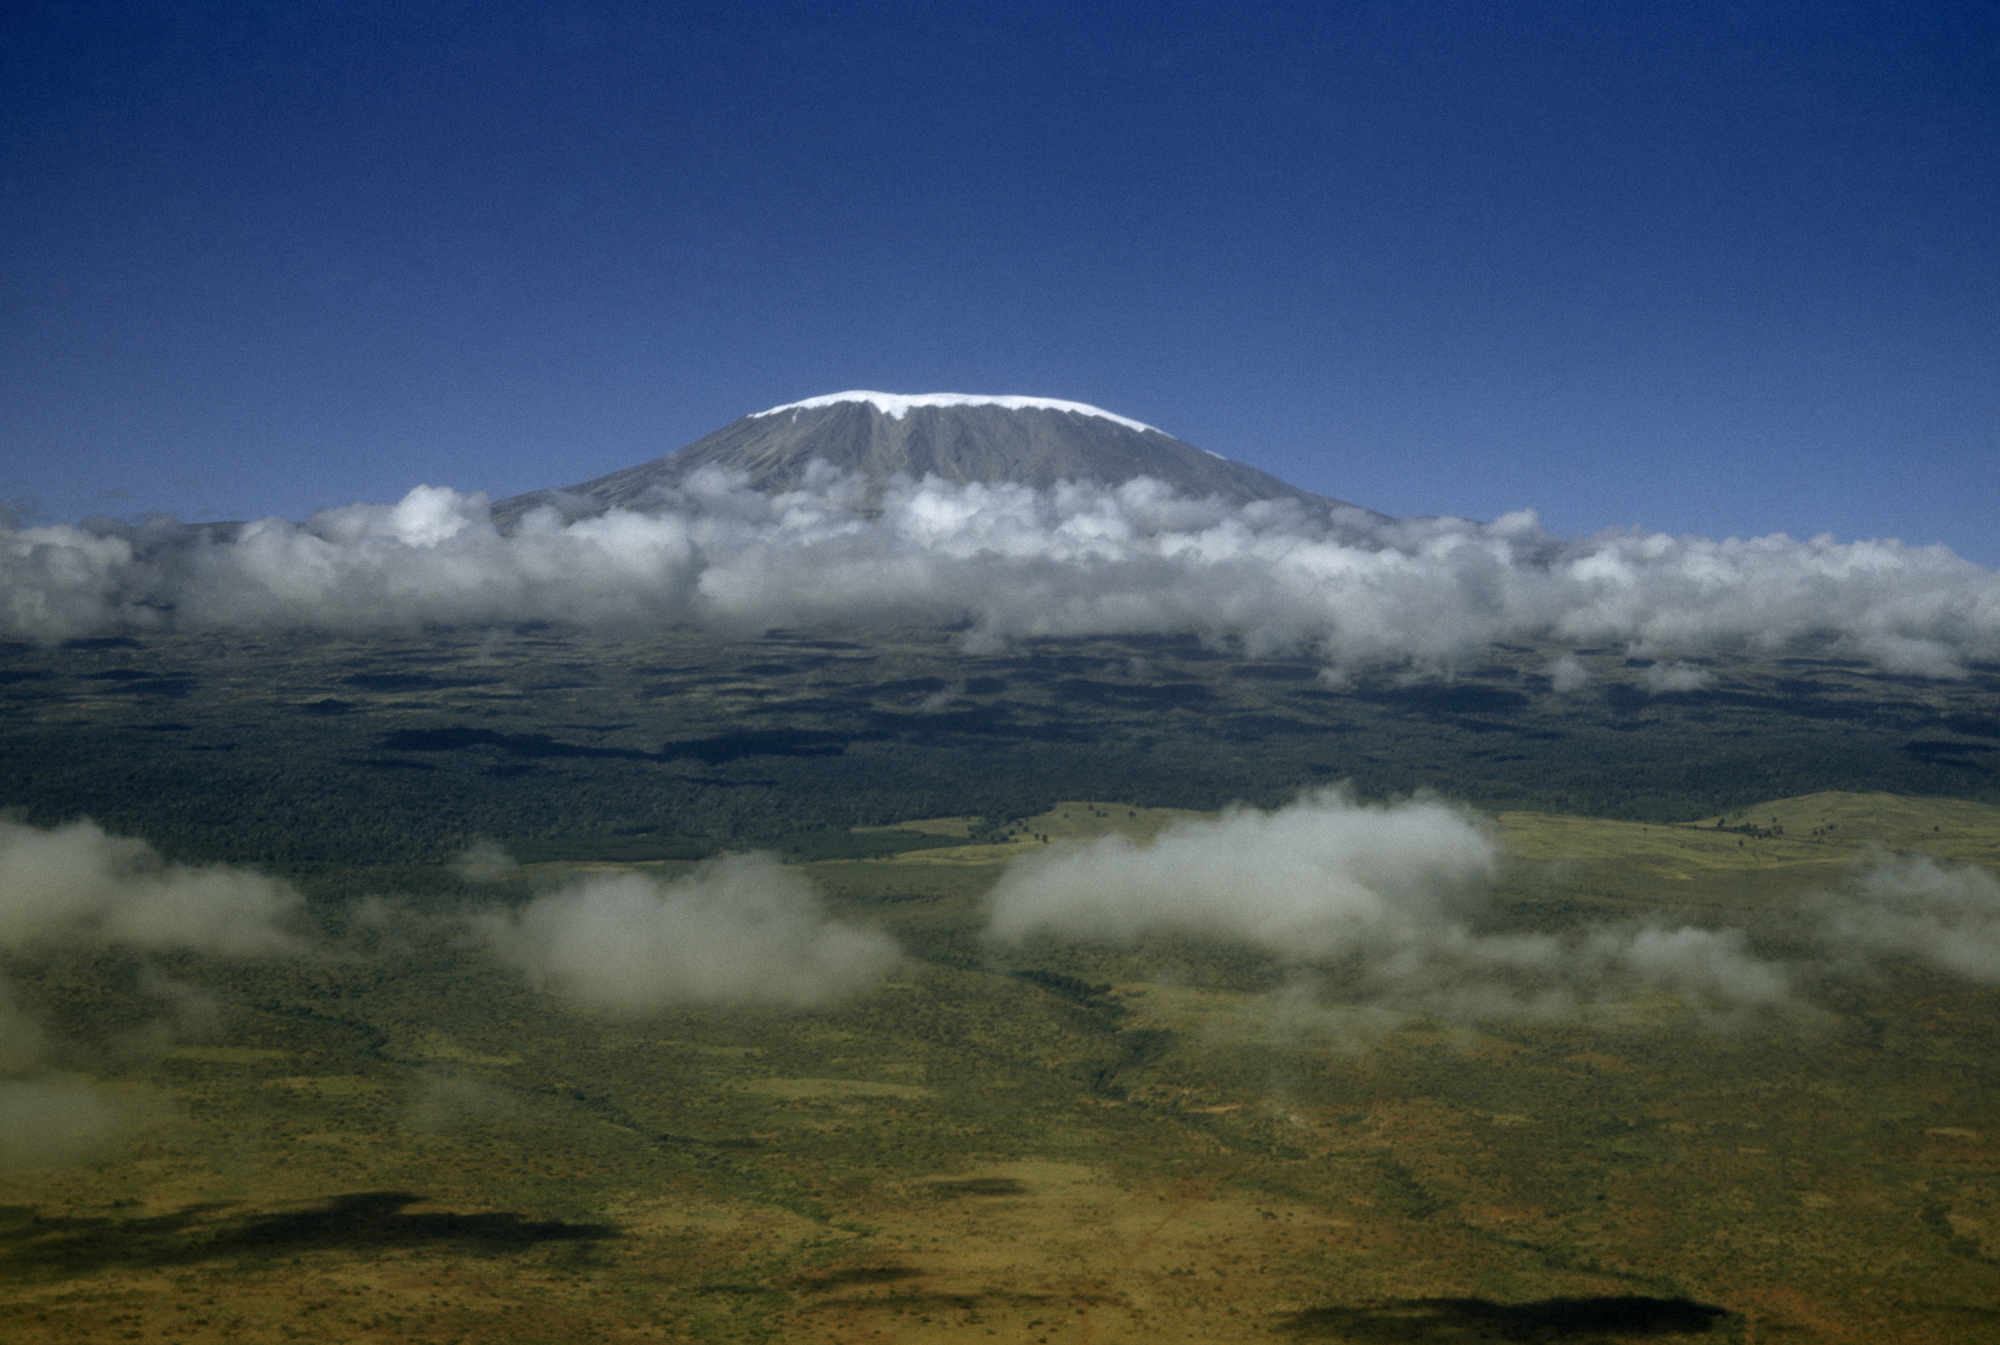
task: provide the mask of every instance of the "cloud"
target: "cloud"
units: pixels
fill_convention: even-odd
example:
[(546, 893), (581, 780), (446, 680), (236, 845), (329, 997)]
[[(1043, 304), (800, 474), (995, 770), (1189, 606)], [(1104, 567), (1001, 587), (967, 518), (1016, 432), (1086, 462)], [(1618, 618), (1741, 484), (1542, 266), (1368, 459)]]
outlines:
[(1784, 966), (1759, 958), (1750, 949), (1747, 935), (1739, 929), (1665, 928), (1640, 924), (1620, 929), (1602, 928), (1591, 931), (1574, 951), (1573, 971), (1602, 980), (1629, 980), (1645, 988), (1669, 991), (1689, 1005), (1712, 1013), (1787, 1006), (1791, 993), (1791, 974)]
[(806, 882), (765, 855), (743, 855), (711, 861), (670, 882), (635, 874), (598, 875), (536, 898), (516, 912), (487, 916), (477, 926), (495, 952), (548, 988), (586, 1009), (638, 1015), (682, 1004), (759, 1005), (794, 1009), (824, 1005), (868, 988), (896, 961), (897, 948), (885, 934), (832, 921)]
[(5, 980), (0, 980), (0, 1075), (18, 1074), (38, 1066), (42, 1061), (48, 1049), (47, 1039), (36, 1023), (16, 1007), (13, 1001), (11, 989)]
[(1276, 1008), (1294, 1028), (1316, 1023), (1338, 1036), (1366, 1035), (1358, 1024), (1385, 1024), (1413, 1014), (1453, 1022), (1586, 1017), (1622, 1012), (1646, 996), (1666, 995), (1713, 1019), (1765, 1012), (1803, 1013), (1796, 994), (1810, 973), (1877, 970), (1885, 957), (1913, 958), (1975, 982), (2000, 985), (2000, 878), (1982, 867), (1919, 856), (1878, 856), (1859, 866), (1841, 890), (1809, 895), (1780, 922), (1823, 950), (1827, 960), (1777, 961), (1758, 953), (1745, 929), (1678, 926), (1647, 920), (1588, 924), (1557, 933), (1483, 933), (1477, 921), (1501, 864), (1499, 847), (1477, 816), (1431, 801), (1371, 807), (1327, 790), (1270, 813), (1244, 809), (1171, 827), (1146, 847), (1112, 834), (1087, 844), (1041, 850), (1010, 865), (991, 895), (987, 936), (1004, 945), (1049, 938), (1125, 948), (1160, 934), (1220, 940), (1260, 949), (1295, 969), (1293, 985)]
[[(228, 867), (169, 864), (141, 840), (111, 836), (87, 819), (47, 830), (0, 817), (0, 949), (19, 952), (55, 944), (102, 941), (148, 951), (187, 950), (230, 956), (262, 956), (302, 951), (310, 945), (300, 932), (304, 901), (290, 886), (256, 872)], [(85, 1077), (56, 1067), (67, 1051), (13, 1004), (9, 987), (0, 980), (0, 1167), (32, 1166), (73, 1160), (112, 1140), (130, 1108), (113, 1101)], [(138, 988), (167, 1007), (166, 1016), (122, 1033), (122, 1051), (148, 1056), (161, 1052), (172, 1038), (212, 1033), (220, 1012), (210, 995), (142, 966)]]
[(81, 1157), (112, 1139), (123, 1124), (126, 1113), (85, 1078), (50, 1065), (56, 1048), (37, 1023), (14, 1004), (11, 987), (0, 978), (0, 1171), (58, 1163)]
[(512, 1120), (519, 1111), (517, 1099), (511, 1092), (489, 1081), (461, 1071), (422, 1070), (415, 1077), (416, 1091), (405, 1110), (405, 1123), (414, 1130), (437, 1131), (480, 1122), (500, 1122)]
[(309, 628), (348, 633), (550, 619), (621, 631), (687, 623), (731, 632), (813, 622), (962, 624), (972, 649), (1023, 637), (1184, 632), (1239, 640), (1253, 653), (1302, 649), (1336, 665), (1386, 659), (1447, 666), (1502, 638), (1622, 645), (1638, 656), (1670, 660), (1725, 649), (1776, 650), (1808, 636), (1893, 671), (1957, 676), (1967, 659), (2000, 657), (2000, 577), (1937, 547), (1773, 537), (1718, 540), (1627, 531), (1558, 539), (1524, 511), (1487, 524), (1448, 519), (1373, 521), (1355, 513), (1319, 516), (1294, 503), (1188, 500), (1145, 478), (1114, 489), (1066, 483), (1052, 489), (897, 480), (876, 491), (859, 479), (816, 470), (801, 489), (768, 497), (712, 470), (659, 499), (659, 513), (619, 511), (567, 523), (553, 510), (537, 511), (505, 537), (488, 521), (486, 497), (421, 486), (396, 505), (355, 505), (324, 511), (300, 524), (265, 518), (228, 537), (159, 520), (131, 528), (11, 527), (0, 532), (0, 634), (48, 642), (115, 628)]
[(1913, 855), (1877, 858), (1858, 869), (1844, 891), (1816, 895), (1806, 906), (1817, 921), (1817, 937), (1833, 952), (1848, 959), (1887, 956), (1911, 957), (1983, 984), (2000, 983), (2000, 880), (1984, 868)]
[(165, 862), (143, 841), (111, 836), (86, 818), (51, 830), (0, 818), (0, 948), (82, 938), (100, 939), (145, 949), (183, 949), (243, 956), (296, 952), (306, 945), (295, 929), (304, 909), (303, 898), (285, 883), (255, 872), (221, 865), (191, 866)]
[(502, 845), (489, 839), (480, 839), (473, 842), (454, 862), (454, 868), (466, 881), (478, 884), (487, 884), (503, 881), (515, 871), (518, 866)]
[(1564, 655), (1551, 662), (1547, 669), (1552, 688), (1556, 693), (1565, 695), (1579, 690), (1590, 681), (1590, 674), (1586, 666), (1573, 655)]
[(1705, 689), (1716, 681), (1715, 675), (1703, 667), (1683, 662), (1676, 662), (1669, 664), (1654, 664), (1642, 672), (1642, 683), (1650, 694), (1656, 695)]
[[(1663, 993), (1704, 1014), (1721, 1016), (1792, 1007), (1789, 970), (1755, 955), (1744, 932), (1646, 924), (1592, 925), (1560, 935), (1481, 933), (1473, 925), (1501, 869), (1501, 850), (1484, 823), (1470, 813), (1427, 800), (1372, 807), (1326, 790), (1269, 813), (1246, 809), (1170, 827), (1146, 847), (1114, 834), (1083, 845), (1039, 851), (1010, 865), (991, 895), (988, 937), (1004, 944), (1049, 937), (1122, 947), (1162, 934), (1222, 940), (1259, 948), (1301, 971), (1300, 986), (1337, 978), (1347, 999), (1376, 1016), (1418, 1014), (1451, 1021), (1577, 1017), (1614, 1010), (1645, 993)], [(1295, 995), (1289, 1013), (1304, 1013)]]
[(11, 1169), (71, 1161), (99, 1148), (113, 1139), (124, 1122), (124, 1114), (87, 1080), (75, 1076), (59, 1075), (33, 1079), (0, 1079), (0, 1168)]
[(969, 685), (962, 680), (953, 683), (926, 696), (916, 707), (918, 713), (929, 714), (941, 711), (966, 694)]
[(1436, 802), (1413, 802), (1387, 807), (1361, 806), (1337, 791), (1323, 791), (1273, 813), (1234, 808), (1217, 820), (1179, 822), (1142, 847), (1115, 832), (1084, 845), (1037, 852), (1010, 865), (992, 893), (989, 935), (1006, 943), (1043, 933), (1126, 946), (1149, 934), (1171, 932), (1241, 941), (1282, 956), (1325, 959), (1362, 945), (1407, 942), (1418, 930), (1470, 914), (1483, 898), (1500, 865), (1499, 846), (1471, 815)]

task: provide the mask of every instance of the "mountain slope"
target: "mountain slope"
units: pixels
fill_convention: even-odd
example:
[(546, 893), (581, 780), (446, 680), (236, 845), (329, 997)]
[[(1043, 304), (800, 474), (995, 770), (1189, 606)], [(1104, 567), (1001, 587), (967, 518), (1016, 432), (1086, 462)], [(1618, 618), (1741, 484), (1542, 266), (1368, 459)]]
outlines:
[(747, 416), (674, 453), (567, 488), (534, 491), (495, 503), (494, 518), (505, 527), (533, 508), (549, 505), (571, 518), (619, 507), (641, 510), (656, 506), (662, 494), (703, 466), (743, 472), (753, 487), (769, 492), (800, 486), (812, 461), (879, 479), (901, 473), (917, 480), (929, 474), (951, 482), (1013, 483), (1044, 489), (1064, 479), (1116, 487), (1141, 475), (1158, 479), (1186, 496), (1219, 496), (1232, 503), (1288, 499), (1317, 508), (1347, 510), (1355, 507), (1300, 490), (1270, 475), (1194, 447), (1141, 423), (1084, 404), (1036, 398), (931, 394), (911, 396), (852, 391), (802, 401)]

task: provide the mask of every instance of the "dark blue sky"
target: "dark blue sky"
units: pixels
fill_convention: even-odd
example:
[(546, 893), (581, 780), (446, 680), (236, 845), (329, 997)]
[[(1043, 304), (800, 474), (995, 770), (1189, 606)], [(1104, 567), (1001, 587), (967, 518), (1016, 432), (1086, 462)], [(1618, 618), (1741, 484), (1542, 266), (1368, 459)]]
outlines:
[(2000, 11), (1988, 3), (829, 5), (522, 4), (17, 3), (0, 20), (0, 499), (60, 522), (92, 513), (242, 517), (397, 497), (419, 482), (504, 493), (575, 481), (668, 452), (751, 410), (842, 389), (1036, 394), (1092, 402), (1317, 490), (1390, 512), (1492, 516), (1530, 506), (1564, 534), (1632, 524), (1690, 533), (1897, 536), (2000, 565)]

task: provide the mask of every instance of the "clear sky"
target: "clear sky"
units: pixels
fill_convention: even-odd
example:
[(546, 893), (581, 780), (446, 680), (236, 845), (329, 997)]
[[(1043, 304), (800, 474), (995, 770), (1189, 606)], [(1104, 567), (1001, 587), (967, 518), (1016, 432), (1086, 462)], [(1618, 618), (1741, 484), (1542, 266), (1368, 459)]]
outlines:
[(1981, 3), (882, 4), (15, 3), (0, 18), (0, 501), (43, 521), (167, 510), (189, 519), (246, 517), (397, 498), (419, 482), (504, 494), (582, 479), (658, 456), (753, 410), (845, 388), (1041, 395), (1094, 403), (1315, 490), (1384, 511), (1489, 517), (1527, 506), (1566, 535), (1635, 524), (1679, 534), (1899, 537), (2000, 566), (2000, 7)]

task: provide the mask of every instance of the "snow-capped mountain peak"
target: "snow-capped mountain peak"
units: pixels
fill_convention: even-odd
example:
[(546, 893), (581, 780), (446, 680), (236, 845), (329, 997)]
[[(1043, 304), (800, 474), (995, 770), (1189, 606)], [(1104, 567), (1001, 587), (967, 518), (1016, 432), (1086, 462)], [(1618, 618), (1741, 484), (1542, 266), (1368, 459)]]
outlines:
[(1091, 405), (1058, 399), (1011, 395), (988, 395), (955, 393), (895, 394), (872, 391), (848, 391), (819, 396), (753, 413), (751, 418), (762, 418), (790, 412), (823, 408), (843, 403), (866, 402), (890, 418), (900, 420), (916, 407), (955, 407), (991, 405), (1011, 410), (1042, 409), (1100, 418), (1141, 433), (1149, 431), (1158, 432), (1156, 428)]
[(570, 518), (614, 508), (641, 510), (663, 508), (678, 485), (703, 468), (719, 468), (757, 489), (774, 492), (801, 489), (816, 464), (878, 484), (890, 481), (1003, 484), (1048, 491), (1064, 481), (1112, 489), (1144, 476), (1190, 499), (1218, 498), (1230, 504), (1288, 499), (1309, 510), (1347, 510), (1353, 507), (1297, 489), (1250, 466), (1229, 461), (1137, 421), (1082, 403), (1039, 397), (936, 393), (911, 395), (854, 391), (809, 398), (746, 416), (671, 454), (565, 488), (536, 491), (494, 503), (492, 517), (504, 527), (545, 505)]

